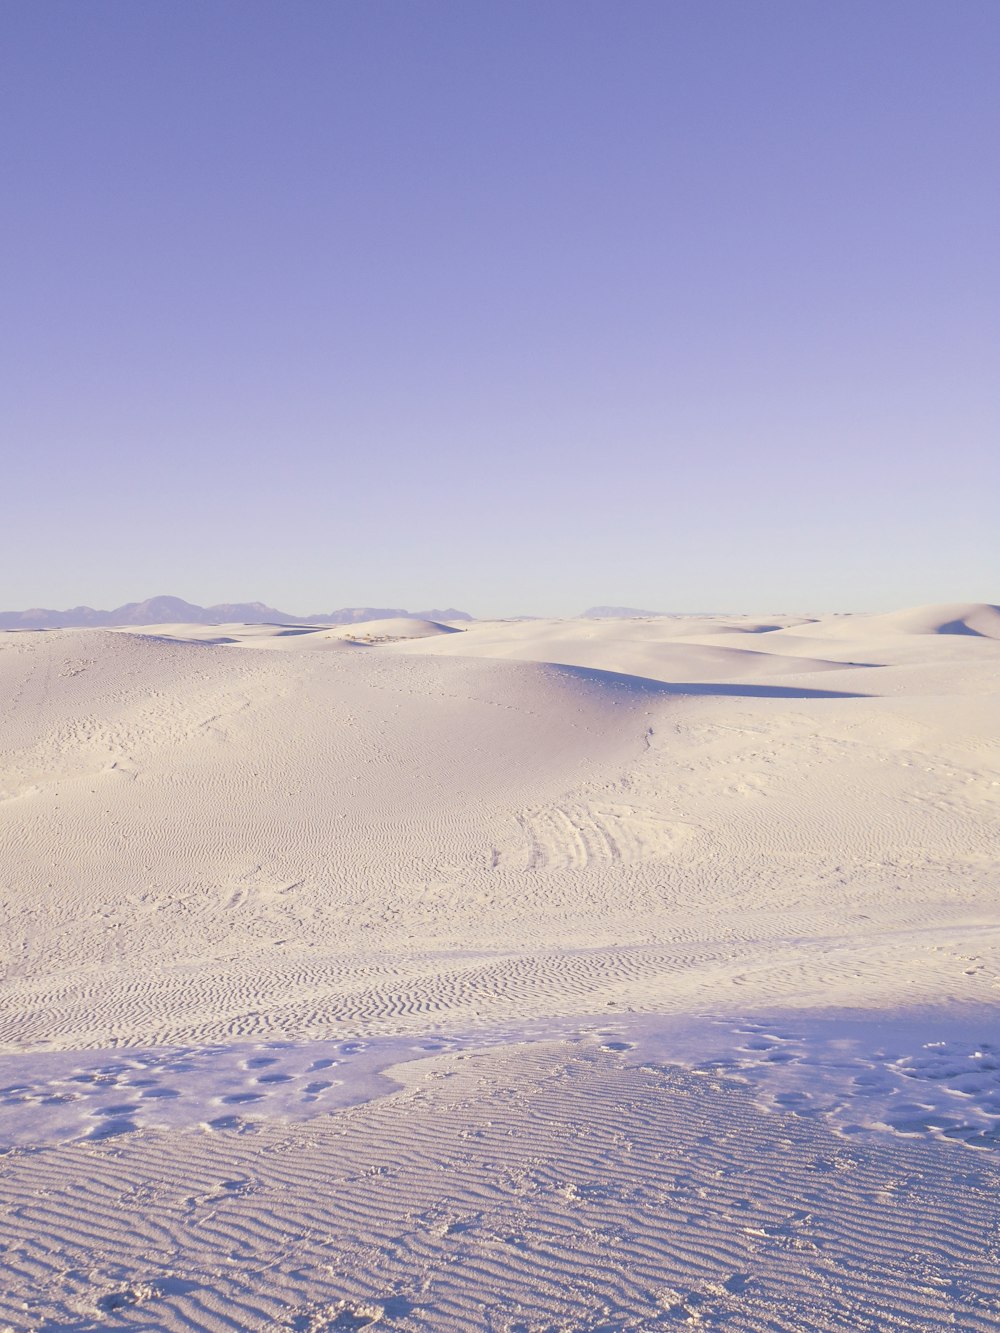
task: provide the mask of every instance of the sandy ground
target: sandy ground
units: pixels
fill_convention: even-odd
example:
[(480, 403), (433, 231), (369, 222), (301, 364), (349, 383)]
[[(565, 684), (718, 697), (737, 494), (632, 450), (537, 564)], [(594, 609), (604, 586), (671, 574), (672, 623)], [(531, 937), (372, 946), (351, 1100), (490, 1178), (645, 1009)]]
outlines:
[(490, 1330), (529, 1333), (695, 1327), (758, 1330), (994, 1329), (1000, 1325), (1000, 924), (996, 910), (1000, 801), (1000, 611), (953, 605), (882, 615), (484, 622), (458, 628), (407, 619), (347, 627), (163, 625), (139, 632), (66, 630), (1, 634), (0, 886), (0, 1329)]

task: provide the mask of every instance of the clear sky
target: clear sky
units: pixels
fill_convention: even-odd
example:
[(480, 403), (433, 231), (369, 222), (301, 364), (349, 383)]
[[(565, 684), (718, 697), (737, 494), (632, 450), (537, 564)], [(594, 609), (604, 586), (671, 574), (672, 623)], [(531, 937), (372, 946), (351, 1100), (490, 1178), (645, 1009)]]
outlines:
[(479, 614), (570, 614), (603, 602), (673, 610), (880, 609), (931, 601), (1000, 599), (1000, 4), (988, 0), (17, 0), (0, 0), (0, 426), (3, 446), (0, 608), (114, 604), (168, 592), (199, 602), (258, 599), (298, 613), (348, 605), (455, 605)]

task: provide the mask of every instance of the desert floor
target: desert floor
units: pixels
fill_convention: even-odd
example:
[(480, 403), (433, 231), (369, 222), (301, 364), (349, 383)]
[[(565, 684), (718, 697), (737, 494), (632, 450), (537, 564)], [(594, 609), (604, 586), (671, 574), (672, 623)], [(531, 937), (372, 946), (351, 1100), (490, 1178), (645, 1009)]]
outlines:
[(375, 622), (342, 630), (283, 626), (159, 626), (143, 632), (66, 630), (0, 634), (0, 1330), (488, 1330), (505, 1333), (692, 1328), (739, 1330), (995, 1330), (1000, 1324), (1000, 611), (958, 605), (881, 615), (476, 622), (459, 630), (426, 622)]

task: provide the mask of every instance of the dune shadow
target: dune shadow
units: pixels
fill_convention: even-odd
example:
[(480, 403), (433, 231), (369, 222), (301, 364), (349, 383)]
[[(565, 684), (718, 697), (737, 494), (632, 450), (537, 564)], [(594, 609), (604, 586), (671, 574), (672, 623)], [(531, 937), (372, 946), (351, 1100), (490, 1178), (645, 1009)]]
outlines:
[(984, 638), (989, 637), (974, 628), (961, 619), (957, 619), (938, 626), (935, 632), (940, 635), (957, 635), (969, 637)]
[(278, 632), (271, 637), (286, 637), (315, 634), (331, 627), (324, 625), (290, 625), (286, 623), (270, 622), (261, 622), (260, 628), (273, 628)]
[(560, 671), (576, 679), (593, 684), (627, 690), (633, 693), (661, 696), (710, 696), (744, 698), (802, 699), (853, 699), (874, 697), (866, 693), (826, 690), (815, 688), (718, 682), (665, 682), (641, 676), (559, 663), (554, 665)]

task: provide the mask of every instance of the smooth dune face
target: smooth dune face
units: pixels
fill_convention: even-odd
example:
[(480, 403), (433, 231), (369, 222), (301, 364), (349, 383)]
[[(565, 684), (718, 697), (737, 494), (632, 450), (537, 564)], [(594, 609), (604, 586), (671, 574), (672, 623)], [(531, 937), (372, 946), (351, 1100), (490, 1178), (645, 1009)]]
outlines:
[(684, 1324), (738, 1329), (995, 1328), (1000, 1320), (1000, 1023), (996, 905), (1000, 646), (997, 607), (956, 605), (874, 616), (737, 616), (445, 624), (407, 619), (340, 627), (206, 625), (0, 634), (2, 885), (0, 1019), (0, 1208), (4, 1217), (0, 1328), (325, 1329), (648, 1329)]
[[(860, 626), (841, 619), (833, 628), (837, 632), (849, 637), (860, 628), (867, 635), (883, 634), (913, 636), (942, 635), (958, 635), (1000, 640), (1000, 608), (990, 604), (961, 603), (948, 605), (932, 605), (891, 613), (866, 617)], [(829, 632), (831, 626), (827, 622), (823, 627)]]

